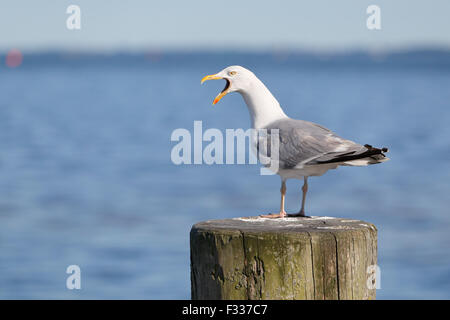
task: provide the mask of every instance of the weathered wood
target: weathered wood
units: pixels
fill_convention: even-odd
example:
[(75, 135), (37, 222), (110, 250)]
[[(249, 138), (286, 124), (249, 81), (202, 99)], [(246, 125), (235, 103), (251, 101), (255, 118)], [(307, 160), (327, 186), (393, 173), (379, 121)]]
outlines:
[(272, 219), (256, 217), (219, 220), (212, 220), (195, 224), (192, 228), (190, 236), (191, 246), (191, 287), (192, 299), (375, 299), (376, 290), (368, 288), (367, 283), (368, 276), (367, 267), (377, 263), (377, 230), (373, 224), (357, 220), (324, 217)]

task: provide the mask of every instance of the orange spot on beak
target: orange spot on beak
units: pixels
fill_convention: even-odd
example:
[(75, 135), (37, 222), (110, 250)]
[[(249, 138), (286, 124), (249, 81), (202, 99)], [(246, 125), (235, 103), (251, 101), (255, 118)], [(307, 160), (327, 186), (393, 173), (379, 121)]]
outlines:
[[(218, 95), (217, 95), (213, 102), (213, 106), (214, 105), (222, 99), (228, 92), (228, 86)], [(203, 77), (201, 81), (201, 84), (208, 80), (215, 80), (222, 79), (224, 78), (216, 75), (208, 75), (204, 77)]]

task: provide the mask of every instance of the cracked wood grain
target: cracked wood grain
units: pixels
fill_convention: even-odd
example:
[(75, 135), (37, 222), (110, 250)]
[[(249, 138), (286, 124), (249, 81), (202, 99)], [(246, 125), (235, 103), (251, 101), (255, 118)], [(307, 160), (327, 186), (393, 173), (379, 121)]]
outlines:
[(266, 219), (252, 217), (235, 219), (213, 220), (198, 223), (192, 227), (190, 236), (191, 246), (191, 289), (192, 299), (243, 299), (247, 300), (270, 299), (308, 300), (317, 299), (375, 299), (375, 290), (367, 288), (367, 267), (377, 263), (377, 229), (372, 224), (361, 221), (327, 217), (310, 219), (306, 218)]

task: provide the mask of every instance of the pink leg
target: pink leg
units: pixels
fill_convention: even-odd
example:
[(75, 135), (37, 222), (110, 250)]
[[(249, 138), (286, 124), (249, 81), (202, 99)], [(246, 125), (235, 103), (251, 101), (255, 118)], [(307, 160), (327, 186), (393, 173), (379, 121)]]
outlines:
[(303, 195), (302, 196), (302, 203), (300, 212), (296, 214), (290, 214), (287, 216), (294, 217), (305, 217), (305, 206), (306, 194), (308, 190), (308, 188), (307, 177), (304, 177), (304, 184), (302, 188)]
[(285, 200), (286, 188), (286, 184), (284, 180), (282, 180), (282, 183), (280, 191), (281, 193), (281, 197), (280, 212), (277, 214), (261, 215), (261, 217), (270, 218), (282, 218), (286, 217), (285, 206)]

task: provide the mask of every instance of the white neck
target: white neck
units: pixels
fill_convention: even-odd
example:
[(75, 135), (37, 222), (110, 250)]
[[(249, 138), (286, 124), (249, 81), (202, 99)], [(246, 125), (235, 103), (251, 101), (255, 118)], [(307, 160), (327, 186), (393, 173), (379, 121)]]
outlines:
[(287, 118), (287, 116), (282, 109), (279, 103), (267, 88), (256, 76), (248, 89), (240, 91), (246, 103), (249, 110), (252, 124), (252, 128), (259, 129), (263, 128), (272, 122), (280, 119)]

